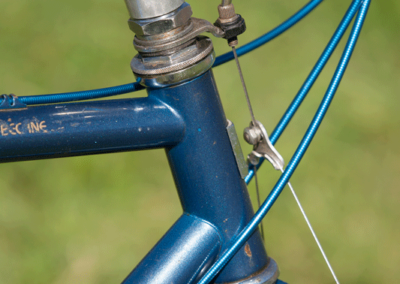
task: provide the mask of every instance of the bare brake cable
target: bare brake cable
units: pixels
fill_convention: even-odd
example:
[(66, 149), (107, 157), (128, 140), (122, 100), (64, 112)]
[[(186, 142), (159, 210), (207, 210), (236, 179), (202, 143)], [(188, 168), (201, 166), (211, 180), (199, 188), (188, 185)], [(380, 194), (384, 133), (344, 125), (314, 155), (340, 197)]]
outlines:
[[(331, 273), (336, 283), (339, 284), (339, 282), (335, 273), (323, 249), (309, 220), (295, 192), (293, 187), (289, 181), (288, 184), (293, 196), (294, 197), (303, 216), (316, 242)], [(284, 171), (282, 167), (280, 172), (284, 173)]]
[[(285, 115), (288, 119), (277, 125), (283, 129), (274, 131), (272, 135), (272, 142), (275, 143), (278, 139), (281, 133), (291, 119), (311, 87), (324, 67), (326, 63), (353, 19), (356, 16), (351, 32), (335, 72), (318, 109), (313, 118), (309, 127), (287, 166), (285, 172), (281, 176), (261, 207), (242, 231), (237, 235), (232, 244), (218, 259), (200, 280), (198, 284), (205, 284), (210, 283), (213, 279), (246, 242), (262, 219), (269, 211), (279, 196), (295, 170), (298, 166), (318, 130), (339, 86), (350, 60), (366, 18), (367, 13), (370, 5), (371, 0), (353, 0), (353, 1), (346, 13), (328, 45), (317, 62), (298, 95), (297, 95)], [(247, 184), (254, 175), (254, 170), (251, 170), (245, 180)]]
[(233, 45), (232, 48), (238, 70), (242, 85), (246, 98), (250, 114), (250, 115), (255, 126), (256, 122), (253, 110), (251, 104), (247, 89), (244, 79), (242, 71), (240, 65), (236, 49)]
[[(271, 143), (264, 128), (260, 122), (256, 121), (242, 72), (235, 47), (232, 45), (232, 50), (234, 55), (241, 81), (246, 98), (249, 110), (252, 120), (252, 124), (250, 128), (246, 128), (245, 133), (249, 135), (246, 140), (256, 139), (251, 143), (255, 147), (261, 143), (263, 143), (263, 149), (269, 153), (262, 153), (263, 155), (254, 151), (249, 155), (249, 161), (255, 168), (259, 163), (259, 158), (265, 155), (265, 158), (271, 162), (274, 167), (284, 173), (283, 166), (284, 164), (283, 159)], [(333, 269), (328, 259), (304, 210), (290, 182), (287, 183), (297, 204), (306, 222), (323, 257), (336, 283), (340, 284)], [(259, 191), (257, 173), (256, 168), (254, 172), (255, 176), (255, 181), (258, 204), (260, 208), (260, 198)], [(264, 232), (263, 223), (260, 221), (262, 239), (264, 240)], [(252, 133), (253, 137), (250, 137)]]
[[(251, 117), (253, 124), (256, 125), (256, 121), (253, 110), (251, 104), (247, 89), (244, 79), (243, 75), (238, 58), (236, 51), (235, 46), (232, 46), (232, 49), (235, 59), (238, 70), (242, 85), (245, 95), (248, 107)], [(258, 208), (260, 208), (260, 197), (258, 183), (258, 178), (256, 172), (255, 173), (255, 183), (257, 199), (258, 204)], [(261, 234), (263, 241), (265, 241), (263, 224), (261, 221), (260, 225), (261, 229)]]
[[(271, 151), (266, 157), (272, 164), (276, 169), (284, 173), (283, 166), (283, 160), (282, 158), (271, 143), (264, 128), (264, 131), (260, 131), (254, 134), (260, 136), (258, 142), (264, 142), (266, 147)], [(339, 284), (339, 280), (338, 280), (334, 271), (327, 257), (309, 220), (290, 182), (287, 183), (297, 203), (304, 218), (325, 261), (336, 283)], [(235, 58), (236, 64), (242, 84), (243, 90), (245, 94), (248, 108), (251, 116), (253, 127), (255, 129), (263, 127), (260, 122), (256, 121), (250, 99), (244, 79), (242, 71), (236, 51), (235, 46), (232, 46), (232, 51)], [(249, 162), (252, 163), (255, 168), (258, 165), (259, 161), (257, 158), (262, 158), (253, 151), (249, 156)], [(255, 169), (254, 173), (256, 188), (258, 206), (260, 209), (260, 194), (258, 185), (257, 170)], [(264, 241), (264, 229), (263, 224), (264, 223), (260, 222), (261, 230), (261, 235)]]

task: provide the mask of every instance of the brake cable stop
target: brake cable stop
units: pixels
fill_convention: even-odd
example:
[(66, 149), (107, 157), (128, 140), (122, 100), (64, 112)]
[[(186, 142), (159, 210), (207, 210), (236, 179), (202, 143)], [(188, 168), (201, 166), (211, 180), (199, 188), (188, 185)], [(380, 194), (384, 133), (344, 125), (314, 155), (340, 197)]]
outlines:
[(219, 28), (225, 33), (224, 38), (227, 39), (229, 46), (234, 47), (238, 44), (238, 40), (237, 36), (244, 33), (246, 30), (246, 26), (245, 21), (241, 15), (236, 14), (232, 0), (222, 0), (222, 4), (218, 5), (219, 17), (214, 25)]

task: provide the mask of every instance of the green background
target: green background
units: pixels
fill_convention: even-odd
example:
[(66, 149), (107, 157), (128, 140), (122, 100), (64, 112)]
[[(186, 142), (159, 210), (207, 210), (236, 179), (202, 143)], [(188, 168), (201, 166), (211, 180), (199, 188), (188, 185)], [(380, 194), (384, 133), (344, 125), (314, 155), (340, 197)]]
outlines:
[[(163, 150), (146, 151), (0, 165), (0, 283), (120, 283), (182, 212)], [(291, 181), (342, 283), (397, 283), (400, 279), (400, 190), (399, 158), (400, 154), (399, 108), (400, 66), (400, 2), (396, 0), (374, 1), (369, 14), (354, 55), (335, 99), (316, 137)], [(132, 44), (133, 35), (127, 25), (128, 14), (122, 0), (80, 0), (62, 1), (40, 0), (0, 0), (0, 92), (22, 96), (107, 87), (134, 81), (128, 64), (135, 53)], [(271, 132), (327, 43), (350, 2), (342, 0), (326, 0), (319, 8), (298, 25), (274, 41), (241, 59), (243, 69), (256, 116)], [(280, 266), (281, 278), (291, 283), (334, 283), (289, 190), (285, 190), (265, 221), (267, 250)], [(245, 43), (274, 27), (304, 5), (305, 1), (275, 0), (235, 1), (236, 10), (246, 18), (248, 30), (239, 40)], [(341, 44), (299, 112), (276, 146), (285, 159), (289, 160), (307, 127), (324, 93), (345, 44)], [(227, 116), (234, 122), (239, 135), (250, 119), (234, 62), (230, 62), (214, 71)], [(217, 18), (217, 0), (190, 1), (195, 16), (213, 21)], [(266, 164), (259, 173), (262, 198), (266, 196), (280, 175)], [(217, 54), (227, 53), (228, 47), (223, 40), (214, 39)], [(145, 90), (124, 97), (146, 96)], [(242, 141), (244, 152), (248, 153), (251, 148)], [(254, 183), (249, 188), (254, 201)]]

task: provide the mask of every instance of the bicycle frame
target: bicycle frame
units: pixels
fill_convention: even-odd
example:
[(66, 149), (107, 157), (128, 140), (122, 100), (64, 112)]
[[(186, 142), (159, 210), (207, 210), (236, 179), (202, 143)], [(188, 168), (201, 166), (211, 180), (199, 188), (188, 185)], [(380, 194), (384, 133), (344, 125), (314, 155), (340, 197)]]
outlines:
[[(0, 110), (0, 162), (9, 162), (160, 148), (165, 148), (183, 209), (183, 214), (165, 235), (123, 282), (126, 283), (193, 283), (211, 281), (213, 276), (209, 276), (207, 270), (216, 263), (219, 268), (210, 268), (215, 276), (224, 263), (228, 263), (215, 279), (215, 283), (254, 283), (249, 278), (259, 277), (263, 283), (277, 283), (278, 271), (276, 263), (267, 255), (258, 230), (253, 231), (259, 224), (253, 222), (254, 214), (246, 187), (243, 156), (238, 145), (237, 135), (231, 122), (226, 119), (210, 67), (200, 75), (196, 74), (188, 81), (162, 88), (148, 88), (148, 97), (143, 98), (82, 103), (60, 104), (34, 107), (16, 106)], [(330, 87), (326, 101), (331, 100), (350, 57), (362, 25), (369, 2), (362, 9), (340, 65), (334, 81)], [(304, 142), (308, 146), (320, 122), (318, 120), (311, 129), (310, 139)], [(284, 174), (285, 179), (275, 191), (279, 193), (290, 177), (290, 172)], [(353, 14), (348, 20), (347, 27), (360, 4), (355, 1)], [(234, 238), (246, 231), (247, 237), (240, 236), (240, 242)], [(231, 259), (224, 256), (228, 253), (235, 256)], [(5, 96), (1, 105), (9, 103)], [(205, 280), (201, 278), (207, 272)]]
[[(225, 117), (211, 70), (203, 75), (183, 84), (168, 88), (148, 90), (148, 97), (142, 98), (40, 106), (0, 113), (1, 140), (0, 161), (5, 162), (51, 158), (156, 148), (165, 148), (184, 212), (182, 216), (126, 279), (123, 283), (161, 283), (160, 279), (165, 283), (195, 283), (205, 270), (213, 263), (220, 252), (226, 249), (231, 238), (243, 229), (254, 214), (244, 180), (241, 176), (239, 169), (227, 130), (228, 122)], [(268, 264), (268, 258), (258, 230), (218, 277), (217, 283), (223, 283), (245, 278), (265, 268)]]

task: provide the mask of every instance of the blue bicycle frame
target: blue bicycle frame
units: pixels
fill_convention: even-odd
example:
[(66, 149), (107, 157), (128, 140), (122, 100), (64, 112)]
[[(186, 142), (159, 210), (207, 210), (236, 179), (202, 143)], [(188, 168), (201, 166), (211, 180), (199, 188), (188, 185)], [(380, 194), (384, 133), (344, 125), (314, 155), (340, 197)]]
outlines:
[[(165, 149), (184, 213), (157, 244), (122, 283), (199, 283), (208, 270), (215, 274), (214, 283), (235, 283), (266, 270), (267, 266), (276, 265), (266, 252), (258, 230), (242, 170), (242, 154), (237, 149), (237, 136), (230, 123), (225, 116), (211, 69), (201, 75), (181, 84), (162, 88), (147, 88), (148, 96), (142, 98), (34, 106), (11, 106), (0, 111), (0, 162), (8, 162), (43, 159), (160, 148)], [(352, 5), (324, 55), (310, 75), (310, 81), (299, 94), (296, 103), (289, 108), (284, 124), (271, 138), (275, 142), (315, 81), (360, 6), (364, 5), (358, 18), (339, 68), (327, 93), (326, 102), (320, 112), (325, 112), (345, 70), (364, 20), (369, 1), (354, 0)], [(312, 139), (324, 115), (317, 117), (305, 143), (294, 162), (290, 173), (285, 173), (274, 195), (260, 214), (266, 214), (294, 170)], [(287, 22), (259, 41), (267, 42), (297, 22), (323, 0), (314, 0)], [(232, 59), (229, 53), (217, 59), (217, 65)], [(227, 265), (218, 274), (219, 268), (210, 269), (215, 264)], [(256, 47), (248, 47), (246, 51), (237, 50), (240, 55)], [(277, 267), (272, 273), (271, 277), (277, 279)], [(238, 237), (244, 231), (249, 237)], [(251, 169), (247, 183), (255, 170)], [(132, 88), (139, 89), (138, 84), (132, 84)], [(228, 254), (232, 256), (219, 259)]]
[[(183, 84), (168, 88), (148, 90), (148, 97), (142, 98), (28, 107), (17, 111), (7, 111), (0, 113), (1, 138), (0, 143), (0, 161), (5, 162), (63, 157), (144, 149), (165, 148), (177, 188), (184, 213), (173, 226), (127, 278), (123, 283), (195, 283), (205, 270), (213, 263), (220, 252), (227, 249), (228, 241), (244, 228), (254, 214), (244, 180), (240, 174), (227, 130), (228, 122), (225, 116), (211, 70), (203, 75)], [(224, 283), (244, 278), (257, 272), (269, 263), (259, 232), (256, 232), (219, 276), (216, 282)]]

